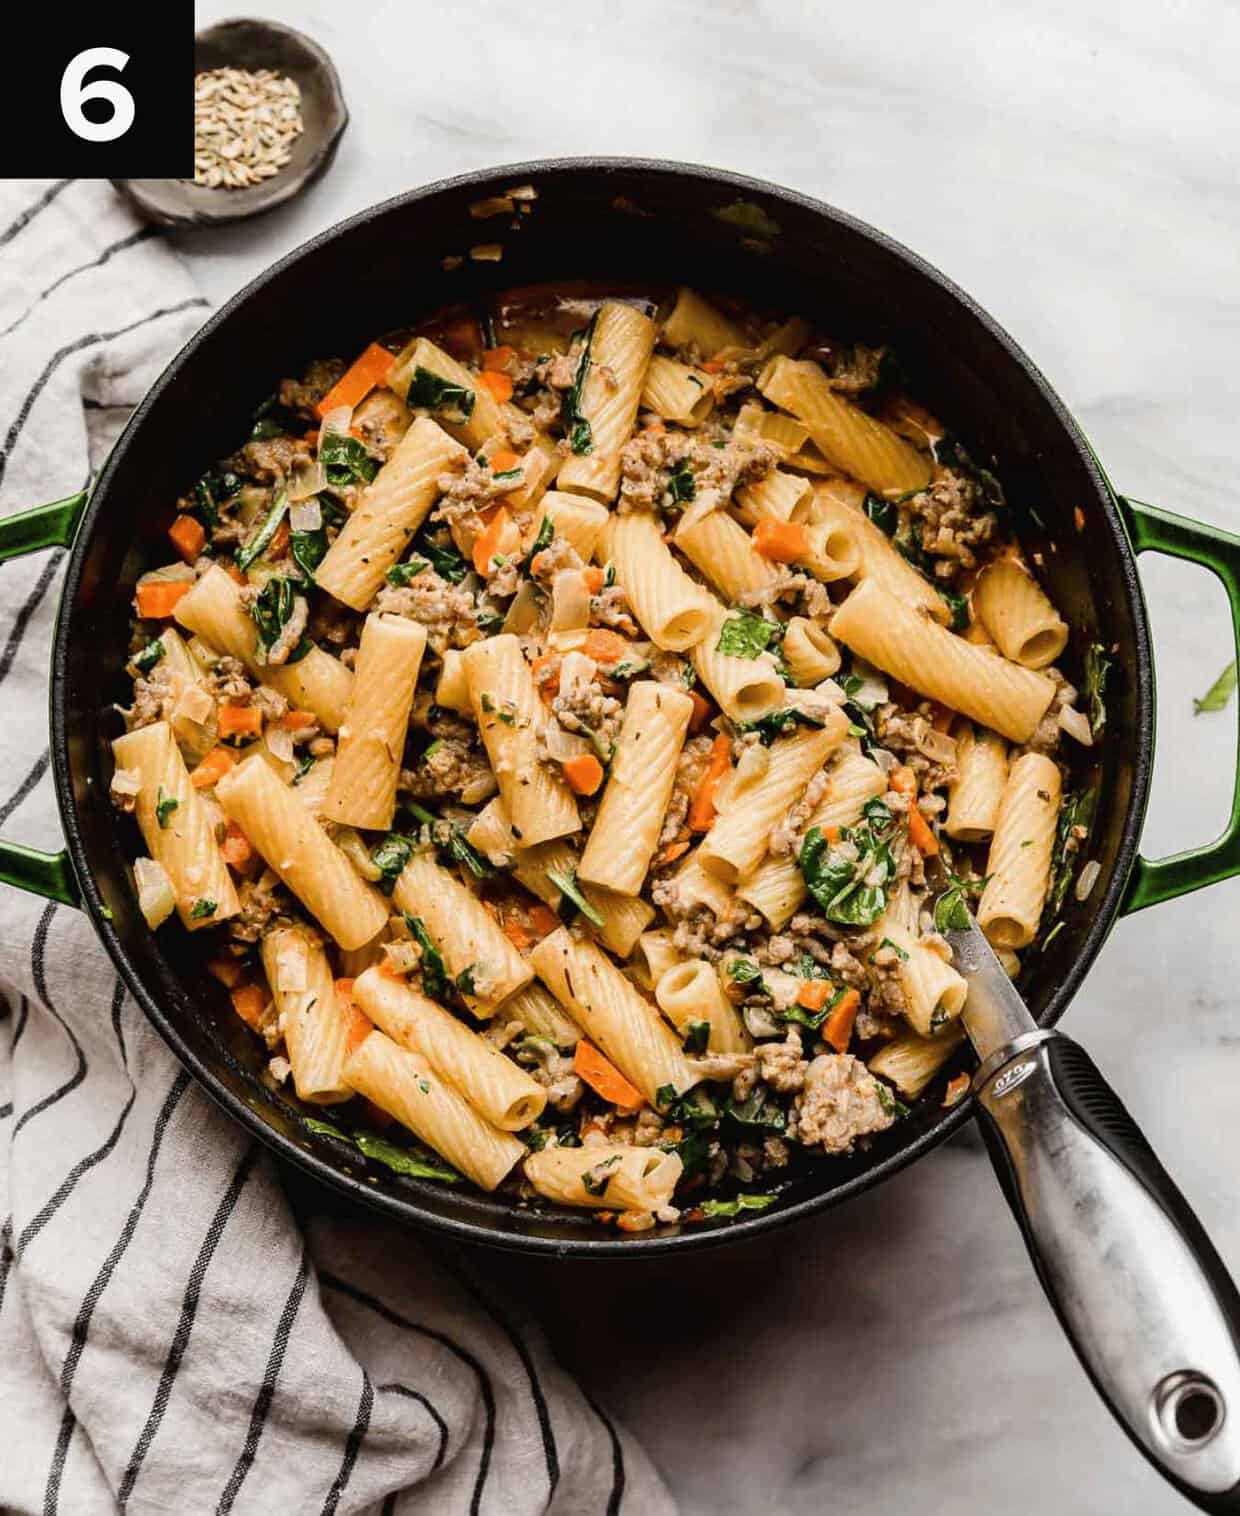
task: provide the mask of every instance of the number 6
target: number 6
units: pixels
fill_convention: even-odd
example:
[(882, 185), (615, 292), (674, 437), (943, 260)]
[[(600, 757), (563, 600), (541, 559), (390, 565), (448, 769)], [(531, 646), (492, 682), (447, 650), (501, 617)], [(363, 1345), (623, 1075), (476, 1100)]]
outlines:
[[(121, 84), (112, 80), (96, 80), (88, 84), (83, 83), (86, 72), (97, 66), (106, 66), (122, 72), (129, 60), (129, 55), (115, 48), (93, 47), (82, 51), (71, 60), (63, 73), (60, 85), (60, 104), (62, 116), (72, 132), (78, 137), (90, 142), (108, 142), (123, 136), (133, 123), (136, 111), (133, 95)], [(104, 122), (91, 121), (83, 112), (82, 105), (91, 100), (105, 100), (112, 108), (112, 115)]]

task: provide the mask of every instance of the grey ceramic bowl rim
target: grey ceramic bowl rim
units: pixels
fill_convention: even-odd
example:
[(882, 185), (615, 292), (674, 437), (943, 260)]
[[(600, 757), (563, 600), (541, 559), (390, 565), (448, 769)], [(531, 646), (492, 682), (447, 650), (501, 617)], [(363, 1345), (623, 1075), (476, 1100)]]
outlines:
[(476, 170), (388, 198), (319, 233), (266, 269), (218, 310), (172, 360), (134, 412), (98, 482), (75, 536), (58, 615), (50, 684), (55, 784), (66, 840), (94, 926), (138, 1002), (174, 1052), (219, 1105), (280, 1156), (319, 1181), (393, 1220), (434, 1230), (453, 1239), (505, 1251), (564, 1257), (633, 1258), (693, 1251), (749, 1240), (829, 1209), (890, 1178), (952, 1136), (973, 1116), (973, 1102), (967, 1097), (912, 1142), (843, 1183), (791, 1204), (713, 1225), (695, 1224), (670, 1234), (554, 1239), (423, 1212), (416, 1201), (382, 1193), (293, 1143), (219, 1083), (210, 1065), (187, 1046), (130, 962), (92, 876), (76, 811), (66, 729), (66, 690), (71, 618), (88, 542), (98, 524), (115, 460), (165, 387), (174, 382), (206, 336), (254, 299), (284, 270), (357, 225), (449, 191), (493, 191), (495, 185), (572, 173), (621, 170), (675, 178), (690, 176), (727, 192), (756, 193), (793, 205), (844, 226), (907, 263), (918, 275), (938, 286), (980, 324), (1030, 378), (1075, 449), (1092, 484), (1121, 568), (1134, 631), (1136, 705), (1140, 714), (1127, 756), (1132, 774), (1130, 798), (1113, 867), (1080, 950), (1039, 1020), (1042, 1027), (1057, 1023), (1093, 963), (1115, 919), (1134, 863), (1149, 793), (1153, 740), (1153, 667), (1148, 620), (1133, 553), (1112, 488), (1069, 411), (1030, 358), (985, 309), (922, 257), (863, 221), (801, 192), (712, 166), (616, 156), (525, 161)]

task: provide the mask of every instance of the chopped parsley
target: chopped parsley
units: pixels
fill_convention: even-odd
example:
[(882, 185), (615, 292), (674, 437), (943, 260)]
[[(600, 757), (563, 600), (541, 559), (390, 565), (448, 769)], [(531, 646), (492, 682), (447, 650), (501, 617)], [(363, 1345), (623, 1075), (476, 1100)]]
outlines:
[(1101, 643), (1093, 643), (1086, 651), (1084, 660), (1086, 693), (1091, 734), (1096, 739), (1100, 738), (1106, 726), (1107, 716), (1105, 702), (1105, 689), (1112, 665), (1112, 660)]
[(362, 442), (348, 433), (329, 432), (322, 435), (319, 447), (319, 456), (328, 484), (339, 489), (355, 483), (369, 483), (378, 471), (378, 462), (370, 455)]
[[(313, 1132), (355, 1145), (366, 1157), (396, 1172), (410, 1177), (434, 1179), (450, 1183), (461, 1182), (462, 1176), (427, 1149), (399, 1146), (371, 1132), (361, 1131), (351, 1134), (320, 1118), (304, 1118), (306, 1127)], [(430, 1091), (424, 1081), (418, 1084), (425, 1094)]]
[(886, 908), (888, 889), (895, 876), (895, 862), (890, 848), (896, 822), (884, 800), (874, 798), (864, 806), (862, 823), (841, 830), (839, 844), (829, 844), (821, 828), (812, 826), (804, 839), (798, 861), (808, 890), (829, 920), (843, 925), (872, 925)]
[(161, 639), (155, 638), (133, 656), (132, 662), (142, 675), (149, 674), (165, 655), (165, 648)]
[(696, 497), (696, 480), (687, 461), (682, 461), (668, 478), (664, 498), (667, 503), (674, 506), (692, 502)]
[(597, 310), (585, 328), (582, 338), (582, 345), (572, 384), (563, 393), (561, 405), (561, 420), (573, 455), (585, 455), (593, 452), (593, 438), (591, 424), (582, 411), (584, 389), (592, 364), (591, 347), (598, 318)]
[(421, 949), (421, 973), (423, 990), (431, 998), (444, 1003), (450, 998), (453, 982), (447, 973), (444, 960), (421, 918), (406, 914), (404, 920), (411, 934)]
[(896, 943), (889, 938), (884, 936), (878, 945), (880, 949), (884, 947), (889, 948), (896, 954), (899, 961), (904, 962), (908, 961), (909, 955), (907, 951), (903, 949)]
[(544, 515), (535, 538), (528, 552), (520, 565), (521, 571), (528, 573), (533, 560), (537, 555), (551, 546), (554, 538), (554, 524), (551, 517)]
[(407, 586), (424, 571), (431, 566), (429, 560), (418, 555), (406, 562), (395, 564), (388, 569), (385, 576), (388, 583), (400, 587)]
[(286, 492), (281, 490), (277, 495), (268, 513), (253, 536), (239, 549), (236, 555), (237, 566), (244, 572), (263, 554), (270, 545), (278, 529), (288, 512), (288, 502)]
[[(287, 577), (272, 577), (249, 607), (250, 614), (258, 629), (258, 647), (264, 659), (279, 640), (282, 630), (295, 612), (298, 584)], [(306, 656), (314, 645), (308, 637), (303, 636), (287, 658), (286, 663), (293, 664)]]
[(708, 1020), (689, 1021), (684, 1036), (682, 1046), (685, 1053), (693, 1055), (700, 1055), (706, 1052), (709, 1040), (711, 1025)]
[(218, 903), (214, 900), (206, 896), (196, 899), (189, 913), (189, 920), (200, 920), (209, 918), (215, 915), (218, 909)]
[(415, 367), (406, 398), (410, 408), (423, 408), (442, 415), (448, 420), (457, 424), (463, 424), (469, 420), (475, 408), (476, 394), (472, 388), (458, 384), (419, 365)]
[(821, 728), (825, 722), (810, 712), (792, 707), (771, 712), (756, 720), (734, 724), (739, 735), (757, 731), (763, 746), (769, 746), (790, 727), (802, 726), (812, 728)]
[(157, 792), (157, 799), (155, 809), (158, 825), (161, 830), (167, 828), (173, 812), (179, 808), (179, 802), (175, 797), (167, 796), (161, 785)]
[(774, 1203), (776, 1198), (773, 1194), (751, 1193), (742, 1193), (729, 1200), (707, 1199), (695, 1208), (706, 1218), (728, 1218), (733, 1217), (746, 1210), (762, 1210)]
[(1193, 699), (1194, 715), (1219, 712), (1226, 708), (1237, 687), (1238, 673), (1237, 663), (1233, 660), (1221, 672), (1203, 697)]
[(743, 609), (735, 612), (722, 623), (716, 649), (718, 653), (753, 660), (769, 647), (772, 641), (778, 641), (780, 628), (773, 622), (748, 610)]
[[(562, 898), (559, 905), (559, 913), (562, 920), (571, 920), (578, 912), (597, 927), (603, 927), (603, 918), (582, 893), (577, 883), (576, 870), (572, 868), (562, 870), (546, 869), (546, 879), (560, 891)], [(566, 916), (566, 901), (568, 912)]]
[(582, 1172), (582, 1185), (590, 1195), (598, 1197), (604, 1195), (612, 1177), (612, 1172), (620, 1162), (620, 1154), (614, 1154), (609, 1158)]
[(910, 1109), (880, 1077), (872, 1076), (874, 1080), (880, 1105), (885, 1113), (898, 1120), (909, 1115)]
[[(437, 817), (418, 803), (410, 803), (409, 810), (427, 828), (430, 840), (442, 854), (465, 867), (474, 878), (481, 879), (490, 877), (496, 872), (489, 861), (468, 842), (462, 827), (455, 822)], [(424, 762), (439, 745), (438, 741), (432, 743), (421, 757)]]
[(469, 571), (469, 566), (446, 534), (436, 537), (424, 532), (415, 539), (415, 551), (426, 558), (437, 574), (448, 583), (459, 584)]

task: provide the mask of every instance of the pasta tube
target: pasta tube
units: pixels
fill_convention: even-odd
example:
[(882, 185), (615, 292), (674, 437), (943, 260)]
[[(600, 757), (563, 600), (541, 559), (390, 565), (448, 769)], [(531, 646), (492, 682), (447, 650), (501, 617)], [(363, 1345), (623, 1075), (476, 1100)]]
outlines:
[(944, 827), (947, 835), (966, 844), (988, 840), (993, 835), (1007, 779), (1008, 765), (1006, 745), (998, 735), (983, 728), (975, 728), (970, 722), (962, 722), (956, 734), (956, 774), (949, 787), (949, 801)]
[(388, 912), (382, 896), (364, 884), (344, 854), (336, 847), (291, 787), (284, 785), (260, 754), (246, 759), (217, 782), (216, 795), (226, 814), (238, 824), (256, 851), (326, 931), (345, 950), (357, 948), (373, 939), (386, 924)]
[(296, 662), (270, 666), (259, 659), (257, 626), (245, 608), (240, 588), (223, 568), (214, 563), (174, 608), (177, 621), (204, 641), (217, 654), (235, 657), (244, 664), (250, 674), (285, 697), (294, 708), (311, 710), (327, 732), (336, 733), (342, 721), (353, 682), (352, 672), (317, 645)]
[(1067, 644), (1069, 629), (1034, 577), (1011, 557), (995, 559), (984, 568), (978, 578), (972, 594), (972, 608), (1004, 656), (1028, 668), (1041, 669), (1055, 662)]
[(382, 584), (388, 570), (398, 561), (411, 539), (427, 517), (439, 493), (438, 479), (445, 472), (462, 467), (469, 455), (440, 425), (426, 417), (417, 417), (358, 501), (350, 516), (315, 571), (315, 582), (332, 596), (357, 611), (365, 611)]
[(1054, 698), (1055, 686), (1050, 677), (1010, 662), (986, 648), (967, 642), (891, 596), (871, 580), (862, 580), (833, 615), (832, 634), (864, 659), (913, 689), (1021, 744), (1029, 742)]
[(897, 956), (897, 974), (904, 998), (906, 1019), (919, 1035), (928, 1037), (938, 1033), (948, 1022), (961, 1014), (968, 992), (967, 982), (949, 961), (929, 946), (922, 943), (904, 926), (891, 919), (890, 915), (883, 919), (879, 935), (882, 943), (892, 948)]
[(584, 562), (589, 562), (593, 556), (601, 534), (610, 515), (606, 506), (585, 496), (550, 491), (542, 498), (542, 517), (550, 520), (556, 536), (568, 541)]
[(684, 1167), (680, 1155), (655, 1148), (613, 1144), (593, 1144), (579, 1147), (547, 1147), (526, 1157), (524, 1175), (539, 1194), (555, 1203), (615, 1211), (657, 1211), (669, 1204)]
[(782, 355), (774, 357), (758, 377), (757, 388), (770, 402), (800, 418), (827, 459), (848, 475), (881, 492), (903, 493), (924, 488), (931, 479), (930, 461), (890, 429), (835, 392), (821, 366), (811, 361), (798, 361)]
[(545, 721), (544, 709), (516, 635), (503, 634), (472, 644), (463, 655), (473, 711), (515, 835), (525, 848), (577, 831), (581, 827), (576, 802), (558, 770), (541, 758), (538, 738)]
[(764, 519), (800, 522), (808, 517), (813, 501), (813, 487), (808, 479), (775, 468), (763, 478), (740, 488), (735, 495), (735, 510), (742, 521), (751, 526)]
[(666, 1102), (669, 1090), (679, 1096), (697, 1082), (697, 1077), (658, 1011), (591, 941), (576, 938), (564, 927), (542, 940), (531, 952), (530, 961), (541, 980), (600, 1050), (653, 1105)]
[(710, 374), (657, 353), (651, 358), (646, 374), (640, 404), (642, 408), (687, 428), (697, 427), (708, 417), (714, 405), (713, 379)]
[(1062, 791), (1062, 777), (1058, 766), (1043, 754), (1027, 753), (1012, 762), (987, 860), (988, 881), (978, 906), (978, 923), (996, 948), (1018, 949), (1028, 946), (1036, 934), (1049, 883), (1053, 848)]
[(440, 426), (458, 442), (475, 452), (502, 428), (502, 413), (498, 403), (488, 390), (476, 382), (471, 372), (427, 338), (416, 338), (396, 357), (386, 383), (413, 408), (429, 408)]
[(618, 580), (643, 631), (663, 650), (684, 651), (706, 636), (711, 618), (712, 597), (682, 569), (663, 540), (661, 529), (655, 517), (642, 511), (611, 517), (600, 539), (602, 554), (614, 563)]
[(660, 1008), (684, 1039), (692, 1039), (696, 1028), (705, 1024), (709, 1030), (705, 1049), (716, 1054), (746, 1052), (752, 1048), (752, 1041), (735, 1009), (724, 993), (714, 966), (701, 958), (676, 963), (666, 968), (656, 982), (655, 997)]
[(770, 588), (780, 577), (773, 563), (757, 552), (748, 533), (737, 521), (721, 510), (715, 510), (686, 526), (681, 526), (675, 534), (676, 545), (707, 580), (711, 581), (729, 603), (740, 602), (745, 595)]
[(685, 286), (678, 290), (675, 303), (661, 327), (660, 340), (662, 344), (680, 350), (692, 350), (705, 359), (711, 358), (723, 348), (744, 346), (745, 338), (742, 329), (697, 293)]
[(519, 1131), (538, 1119), (546, 1105), (546, 1091), (524, 1069), (442, 1007), (377, 966), (369, 968), (353, 983), (353, 1000), (382, 1031), (401, 1046), (421, 1055), (490, 1124), (504, 1131)]
[(581, 1037), (580, 1030), (541, 984), (534, 981), (507, 999), (499, 1009), (499, 1013), (505, 1021), (517, 1020), (529, 1035), (547, 1039), (560, 1049), (574, 1047)]
[(655, 339), (655, 325), (634, 307), (609, 300), (600, 305), (589, 336), (584, 382), (580, 384), (578, 410), (589, 431), (588, 452), (570, 454), (561, 465), (556, 484), (562, 491), (586, 494), (605, 503), (614, 499), (619, 487), (622, 449), (631, 435)]
[(824, 628), (817, 623), (804, 617), (794, 617), (788, 622), (782, 646), (782, 654), (794, 684), (802, 688), (812, 688), (833, 675), (840, 669), (841, 659), (838, 648)]
[(134, 814), (151, 858), (163, 867), (171, 883), (180, 920), (191, 931), (217, 924), (236, 914), (240, 908), (236, 890), (217, 843), (207, 806), (200, 792), (193, 787), (169, 722), (159, 721), (117, 738), (112, 744), (116, 768), (135, 771), (140, 779)]
[[(952, 612), (943, 597), (899, 552), (884, 532), (865, 515), (859, 504), (853, 505), (846, 497), (853, 491), (842, 489), (832, 482), (816, 486), (811, 514), (812, 531), (824, 534), (815, 539), (826, 558), (844, 562), (850, 555), (852, 566), (844, 577), (856, 576), (873, 581), (908, 607), (922, 607), (934, 620), (947, 624)], [(843, 543), (849, 537), (852, 544), (851, 556)]]
[(581, 879), (623, 895), (638, 896), (657, 844), (675, 778), (677, 761), (695, 705), (688, 694), (648, 679), (631, 686), (607, 784), (577, 872)]
[(867, 1066), (871, 1074), (880, 1076), (894, 1084), (901, 1094), (912, 1100), (919, 1097), (937, 1073), (952, 1056), (965, 1039), (964, 1027), (959, 1020), (954, 1020), (935, 1037), (925, 1038), (911, 1032), (902, 1035), (887, 1043), (868, 1059)]
[(397, 785), (416, 683), (426, 643), (425, 627), (399, 616), (370, 614), (363, 625), (351, 696), (340, 732), (330, 784), (322, 812), (325, 819), (365, 829), (387, 830), (395, 815)]
[(300, 1099), (313, 1103), (328, 1104), (347, 1100), (354, 1094), (343, 1078), (350, 1018), (339, 1002), (331, 968), (322, 944), (301, 926), (278, 927), (263, 934), (260, 951), (264, 971), (278, 1012), (295, 1088)]
[(493, 1192), (528, 1149), (519, 1139), (490, 1125), (422, 1056), (404, 1049), (378, 1030), (372, 1031), (350, 1052), (344, 1074), (351, 1087), (400, 1122), (428, 1146), (483, 1189)]
[(500, 1002), (532, 980), (533, 972), (476, 895), (436, 862), (429, 852), (415, 852), (406, 864), (393, 887), (392, 899), (396, 909), (407, 916), (419, 918), (442, 956), (447, 974), (456, 982), (469, 1009), (479, 1017), (491, 1017)]
[(728, 718), (738, 723), (756, 720), (781, 706), (786, 698), (784, 681), (771, 655), (763, 653), (754, 658), (743, 658), (720, 651), (718, 646), (728, 613), (718, 601), (710, 600), (708, 604), (708, 619), (702, 639), (693, 647), (690, 655), (695, 671)]

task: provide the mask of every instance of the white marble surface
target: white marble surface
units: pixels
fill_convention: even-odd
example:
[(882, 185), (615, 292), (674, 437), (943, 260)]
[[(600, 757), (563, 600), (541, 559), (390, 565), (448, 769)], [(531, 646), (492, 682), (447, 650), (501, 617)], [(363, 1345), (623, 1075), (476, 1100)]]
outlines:
[[(1240, 531), (1236, 424), (1240, 342), (1237, 48), (1240, 12), (1224, 0), (1122, 7), (1099, 0), (839, 6), (805, 0), (544, 0), (543, 5), (386, 3), (363, 9), (302, 0), (262, 8), (313, 33), (336, 56), (354, 119), (329, 177), (295, 205), (243, 228), (180, 239), (208, 293), (220, 299), (310, 234), (386, 195), (452, 172), (533, 156), (593, 152), (663, 155), (730, 166), (821, 195), (915, 246), (980, 299), (1026, 345), (1083, 423), (1119, 489)], [(566, 1357), (640, 1432), (690, 1514), (952, 1512), (984, 1508), (996, 1516), (1185, 1511), (1130, 1449), (1088, 1388), (1037, 1289), (973, 1132), (852, 1206), (763, 1245), (658, 1268), (494, 1263), (524, 1293), (556, 1301), (550, 1327)], [(1240, 1015), (1240, 883), (1121, 922), (1068, 1020), (1127, 1099), (1233, 1267), (1240, 1272)], [(1146, 840), (1155, 854), (1208, 838), (1225, 815), (1235, 728), (1231, 716), (1192, 720), (1191, 703), (1229, 656), (1222, 595), (1203, 572), (1150, 561), (1143, 568), (1159, 651), (1159, 760)], [(198, 3), (200, 24), (235, 13), (235, 3)]]

